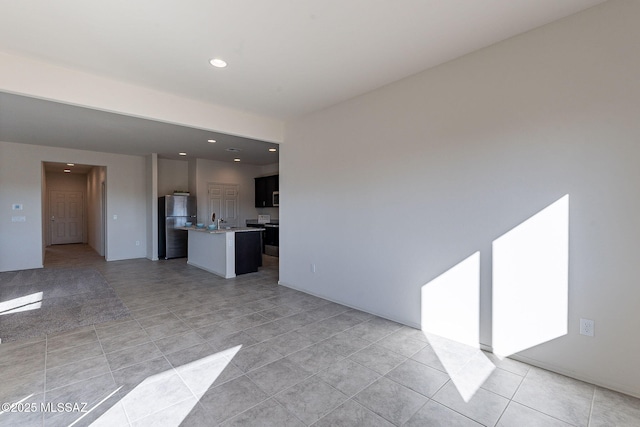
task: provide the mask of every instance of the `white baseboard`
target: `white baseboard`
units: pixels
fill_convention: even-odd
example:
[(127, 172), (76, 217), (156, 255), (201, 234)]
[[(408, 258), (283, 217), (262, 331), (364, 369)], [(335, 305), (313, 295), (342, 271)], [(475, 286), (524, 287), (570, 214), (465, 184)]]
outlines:
[[(572, 378), (598, 386), (635, 397), (640, 399), (640, 390), (633, 390), (623, 385), (614, 383), (598, 378), (588, 376), (577, 372), (569, 371), (558, 366), (537, 360), (518, 355), (513, 355), (508, 358), (518, 361)], [(325, 296), (306, 291), (290, 284), (278, 280), (278, 284), (310, 295), (317, 297), (358, 310), (389, 320), (420, 330), (421, 326), (413, 323), (396, 319), (392, 316), (384, 314), (373, 312), (369, 310), (339, 301), (334, 300)], [(493, 348), (489, 345), (480, 343), (480, 349), (493, 353)]]
[(594, 377), (577, 372), (565, 369), (556, 365), (519, 355), (512, 355), (508, 358), (515, 360), (540, 368), (595, 385), (604, 388), (618, 392), (638, 398), (640, 398), (640, 390), (631, 389), (623, 385), (611, 382), (604, 379)]
[(287, 283), (278, 280), (278, 284), (297, 291), (320, 298), (354, 309), (361, 311), (404, 325), (420, 330), (421, 326), (412, 322), (404, 320), (400, 320), (390, 315), (376, 312), (360, 307), (330, 298), (326, 296), (307, 291), (308, 290), (301, 289), (288, 283)]

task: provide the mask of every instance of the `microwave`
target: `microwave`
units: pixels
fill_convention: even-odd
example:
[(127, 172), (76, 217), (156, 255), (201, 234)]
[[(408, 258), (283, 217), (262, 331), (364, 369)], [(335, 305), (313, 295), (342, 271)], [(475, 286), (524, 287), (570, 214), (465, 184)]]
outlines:
[(272, 205), (275, 207), (279, 206), (279, 191), (274, 191), (272, 197)]

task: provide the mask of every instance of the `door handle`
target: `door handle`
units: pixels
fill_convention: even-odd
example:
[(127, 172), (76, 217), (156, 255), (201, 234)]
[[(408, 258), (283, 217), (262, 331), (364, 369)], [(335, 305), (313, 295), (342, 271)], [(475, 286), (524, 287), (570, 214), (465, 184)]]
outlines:
[(55, 216), (51, 216), (51, 221), (55, 221)]

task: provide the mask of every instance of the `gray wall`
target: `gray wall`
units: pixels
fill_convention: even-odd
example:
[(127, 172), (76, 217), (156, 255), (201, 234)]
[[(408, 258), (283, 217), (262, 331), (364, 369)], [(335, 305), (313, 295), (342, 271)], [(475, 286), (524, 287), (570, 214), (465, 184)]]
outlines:
[[(42, 161), (67, 163), (71, 161), (80, 164), (102, 165), (106, 166), (107, 192), (107, 248), (105, 256), (107, 260), (114, 260), (146, 257), (147, 234), (145, 162), (144, 157), (111, 154), (4, 142), (0, 142), (0, 206), (3, 219), (0, 224), (0, 271), (8, 271), (42, 267), (43, 227), (43, 203), (42, 190), (43, 182)], [(26, 216), (26, 222), (11, 222), (11, 217), (17, 214), (11, 210), (12, 203), (22, 203), (25, 209), (18, 214)], [(140, 242), (139, 246), (134, 245), (136, 241)], [(112, 219), (115, 214), (118, 219)]]
[[(638, 53), (640, 1), (612, 1), (287, 124), (280, 156), (281, 217), (280, 280), (284, 284), (415, 326), (420, 326), (420, 287), (472, 254), (480, 250), (480, 343), (491, 347), (491, 245), (494, 240), (561, 197), (570, 194), (568, 334), (519, 354), (533, 363), (640, 396), (640, 371), (635, 364), (640, 345), (635, 326), (640, 324), (639, 264), (640, 240), (637, 213), (640, 208), (640, 144), (640, 57)], [(596, 337), (588, 338), (578, 334), (579, 317), (596, 320)]]
[(104, 247), (103, 224), (105, 220), (103, 213), (102, 192), (102, 183), (106, 181), (106, 173), (104, 167), (93, 167), (87, 175), (88, 201), (87, 205), (88, 209), (88, 243), (99, 255), (104, 256)]
[[(209, 224), (210, 220), (208, 213), (208, 183), (238, 184), (239, 191), (239, 214), (238, 226), (244, 226), (247, 219), (257, 219), (258, 210), (255, 207), (255, 184), (254, 177), (261, 176), (264, 167), (254, 165), (223, 162), (201, 159), (197, 159), (195, 169), (197, 184), (197, 208), (198, 221)], [(192, 190), (191, 195), (195, 194)], [(220, 218), (220, 212), (217, 217)]]
[(173, 194), (177, 190), (189, 190), (189, 185), (188, 181), (189, 173), (188, 161), (163, 159), (158, 159), (158, 172), (157, 176), (158, 186), (158, 196), (169, 195)]

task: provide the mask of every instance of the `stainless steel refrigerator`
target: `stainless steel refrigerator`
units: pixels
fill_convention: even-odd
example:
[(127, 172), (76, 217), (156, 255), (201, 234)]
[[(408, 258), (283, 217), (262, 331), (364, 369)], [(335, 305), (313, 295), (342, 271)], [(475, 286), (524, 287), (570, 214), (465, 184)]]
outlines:
[(196, 198), (192, 196), (176, 195), (169, 195), (158, 198), (158, 240), (159, 244), (158, 253), (158, 257), (165, 259), (187, 257), (187, 240), (188, 232), (185, 230), (180, 230), (176, 227), (184, 227), (186, 222), (196, 222)]

